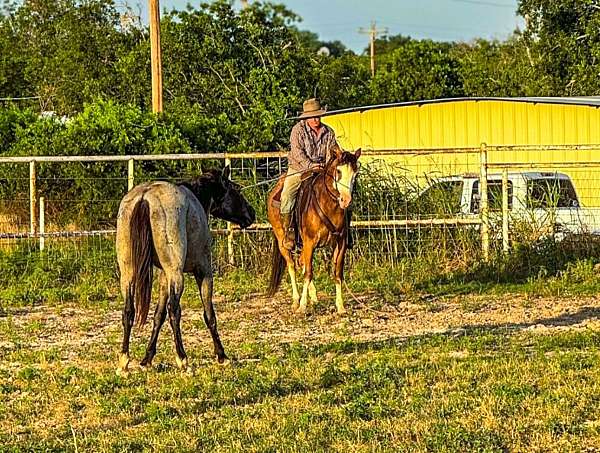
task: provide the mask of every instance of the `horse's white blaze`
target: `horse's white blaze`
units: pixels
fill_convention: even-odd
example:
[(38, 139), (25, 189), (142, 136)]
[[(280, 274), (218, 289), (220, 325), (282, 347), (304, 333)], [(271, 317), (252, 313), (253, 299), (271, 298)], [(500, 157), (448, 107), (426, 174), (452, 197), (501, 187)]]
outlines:
[(352, 193), (355, 177), (355, 172), (349, 164), (337, 166), (337, 171), (339, 172), (336, 176), (336, 188), (340, 194), (339, 199), (340, 207), (345, 210), (350, 204), (352, 200)]

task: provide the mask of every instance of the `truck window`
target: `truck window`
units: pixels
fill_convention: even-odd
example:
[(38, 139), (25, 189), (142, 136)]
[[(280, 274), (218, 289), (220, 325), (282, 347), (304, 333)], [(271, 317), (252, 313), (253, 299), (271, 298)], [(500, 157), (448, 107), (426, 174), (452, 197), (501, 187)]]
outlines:
[(424, 191), (419, 197), (417, 201), (418, 205), (417, 207), (420, 213), (425, 214), (437, 214), (435, 215), (445, 214), (445, 215), (458, 213), (461, 209), (461, 201), (464, 183), (458, 179), (453, 181), (441, 181), (434, 184)]
[(550, 208), (573, 207), (578, 207), (579, 205), (576, 193), (571, 181), (567, 179), (549, 178), (547, 179), (532, 179), (527, 181), (527, 207), (532, 209), (539, 208)]
[[(490, 211), (502, 211), (502, 181), (494, 180), (488, 180), (488, 206)], [(480, 206), (479, 179), (473, 183), (473, 187), (471, 201), (471, 212), (475, 213), (479, 212)], [(511, 211), (513, 202), (513, 183), (509, 179), (508, 184), (508, 207)]]

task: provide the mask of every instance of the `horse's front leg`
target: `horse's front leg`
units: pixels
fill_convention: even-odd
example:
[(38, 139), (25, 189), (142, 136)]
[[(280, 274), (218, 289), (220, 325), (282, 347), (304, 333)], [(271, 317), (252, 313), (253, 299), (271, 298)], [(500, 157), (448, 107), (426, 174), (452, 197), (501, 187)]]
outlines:
[(292, 302), (293, 300), (292, 309), (297, 311), (299, 304), (300, 296), (296, 279), (295, 264), (292, 252), (284, 247), (282, 241), (278, 241), (278, 245), (279, 251), (285, 260), (290, 281), (292, 292)]
[(346, 239), (344, 238), (338, 240), (333, 254), (334, 268), (334, 278), (336, 290), (336, 307), (339, 315), (346, 313), (344, 306), (342, 291), (345, 252), (347, 248)]
[(169, 289), (164, 272), (160, 271), (159, 276), (159, 300), (155, 312), (153, 322), (153, 329), (149, 343), (147, 347), (145, 356), (140, 363), (140, 367), (148, 367), (152, 365), (152, 361), (156, 353), (156, 347), (159, 333), (166, 318), (167, 308), (167, 303), (169, 295)]
[(314, 286), (312, 281), (313, 277), (313, 269), (312, 262), (316, 243), (309, 239), (307, 237), (303, 244), (302, 253), (302, 263), (304, 271), (304, 281), (301, 299), (300, 300), (300, 304), (297, 311), (302, 313), (306, 312), (309, 289)]
[(206, 325), (210, 332), (213, 341), (214, 349), (214, 353), (219, 363), (224, 363), (227, 358), (222, 345), (217, 328), (217, 320), (212, 300), (213, 284), (212, 270), (209, 263), (204, 269), (196, 269), (194, 272), (194, 276), (198, 285), (204, 309), (204, 318)]

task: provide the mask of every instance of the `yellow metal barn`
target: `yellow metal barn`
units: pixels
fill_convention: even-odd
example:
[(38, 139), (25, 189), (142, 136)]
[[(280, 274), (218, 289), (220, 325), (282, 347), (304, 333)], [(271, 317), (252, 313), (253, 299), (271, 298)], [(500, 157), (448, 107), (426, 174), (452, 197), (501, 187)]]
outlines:
[[(412, 153), (385, 157), (386, 162), (393, 163), (418, 177), (425, 174), (442, 176), (479, 171), (479, 155), (477, 151), (483, 143), (488, 144), (490, 172), (494, 172), (494, 164), (506, 163), (531, 164), (529, 171), (560, 171), (568, 174), (574, 182), (582, 205), (600, 207), (600, 96), (575, 98), (464, 98), (423, 101), (364, 107), (337, 111), (325, 117), (324, 122), (333, 127), (343, 148), (377, 151), (404, 150)], [(474, 148), (472, 153), (465, 153), (465, 148)], [(580, 145), (599, 145), (589, 146), (577, 149)], [(454, 153), (450, 150), (464, 151)]]

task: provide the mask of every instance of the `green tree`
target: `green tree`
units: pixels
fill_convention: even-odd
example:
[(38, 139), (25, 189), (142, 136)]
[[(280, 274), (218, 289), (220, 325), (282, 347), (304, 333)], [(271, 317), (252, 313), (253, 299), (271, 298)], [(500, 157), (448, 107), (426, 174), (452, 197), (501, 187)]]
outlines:
[(371, 103), (384, 103), (461, 96), (463, 93), (459, 75), (459, 62), (451, 51), (453, 45), (449, 43), (439, 43), (429, 40), (410, 40), (394, 50), (389, 54), (377, 60), (377, 71), (371, 83)]
[(284, 121), (286, 117), (294, 116), (303, 98), (314, 92), (317, 85), (316, 61), (308, 50), (301, 46), (297, 34), (292, 31), (291, 25), (298, 17), (281, 6), (254, 4), (238, 13), (233, 8), (230, 2), (218, 1), (210, 4), (202, 4), (199, 10), (175, 11), (166, 16), (162, 22), (165, 88), (167, 108), (176, 104), (179, 109), (192, 108), (208, 116), (225, 115), (236, 130), (237, 141), (233, 146), (238, 149), (249, 149), (287, 145), (290, 125)]
[(600, 5), (594, 0), (566, 0), (558, 2), (551, 0), (521, 0), (517, 12), (526, 19), (526, 26), (522, 38), (524, 49), (535, 71), (535, 76), (541, 81), (537, 95), (560, 96), (594, 95), (598, 94), (599, 88), (597, 80), (600, 69)]
[(83, 103), (99, 95), (110, 97), (117, 95), (121, 84), (115, 69), (120, 53), (141, 38), (141, 33), (134, 29), (126, 32), (120, 29), (119, 15), (112, 1), (106, 0), (27, 0), (17, 10), (4, 17), (2, 23), (3, 47), (7, 46), (5, 32), (9, 35), (9, 44), (17, 55), (10, 61), (2, 61), (0, 68), (0, 80), (15, 79), (14, 72), (19, 71), (18, 79), (20, 83), (10, 87), (13, 95), (20, 95), (27, 87), (40, 97), (43, 110), (54, 110), (61, 113), (71, 113), (82, 109)]
[(542, 81), (535, 74), (535, 70), (528, 58), (526, 49), (522, 40), (518, 34), (505, 42), (478, 40), (471, 44), (464, 43), (456, 46), (453, 53), (459, 62), (460, 66), (459, 74), (464, 95), (476, 97), (501, 97), (536, 96), (543, 92)]

